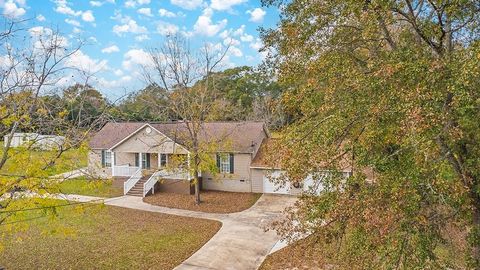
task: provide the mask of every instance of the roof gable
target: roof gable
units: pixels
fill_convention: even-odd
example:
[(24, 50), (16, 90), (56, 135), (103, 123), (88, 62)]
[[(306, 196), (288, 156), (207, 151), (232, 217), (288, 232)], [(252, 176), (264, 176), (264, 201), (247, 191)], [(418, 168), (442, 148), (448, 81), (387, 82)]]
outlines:
[[(218, 151), (232, 151), (246, 153), (253, 153), (268, 135), (263, 122), (245, 121), (243, 122), (208, 122), (203, 124), (199, 135), (199, 139), (204, 142), (219, 142), (228, 141), (228, 147), (223, 148)], [(179, 144), (188, 148), (188, 130), (184, 122), (164, 123), (133, 123), (129, 122), (117, 123), (109, 122), (101, 130), (94, 135), (90, 141), (90, 147), (94, 149), (110, 149), (116, 147), (139, 131), (148, 126)], [(222, 147), (220, 143), (219, 147)]]
[(117, 123), (113, 122), (109, 122), (99, 131), (90, 139), (89, 144), (90, 148), (95, 149), (109, 149), (113, 146), (138, 129), (146, 123), (130, 122), (125, 122)]

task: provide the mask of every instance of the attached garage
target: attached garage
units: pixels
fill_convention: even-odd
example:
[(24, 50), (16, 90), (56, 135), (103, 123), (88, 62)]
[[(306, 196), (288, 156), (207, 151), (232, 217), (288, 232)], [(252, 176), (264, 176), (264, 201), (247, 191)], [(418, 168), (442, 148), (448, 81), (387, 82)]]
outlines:
[[(298, 185), (288, 182), (284, 185), (278, 184), (273, 181), (276, 177), (278, 177), (284, 172), (278, 164), (272, 164), (273, 161), (266, 158), (266, 151), (273, 139), (268, 138), (264, 140), (250, 166), (252, 192), (262, 193), (279, 194), (298, 195), (305, 192), (311, 194), (320, 194), (324, 188), (321, 183), (323, 182), (322, 179), (332, 174), (328, 171), (320, 171), (314, 175), (310, 175), (301, 181)], [(351, 172), (348, 167), (342, 172), (344, 177), (348, 177)]]
[(263, 175), (263, 193), (284, 194), (290, 194), (291, 187), (289, 183), (286, 183), (286, 184), (282, 186), (282, 185), (278, 183), (274, 183), (271, 178), (274, 178), (279, 176), (280, 175), (280, 171), (276, 171), (272, 173), (271, 177), (267, 176), (268, 175)]
[[(252, 174), (252, 192), (266, 193), (273, 194), (277, 194), (298, 195), (304, 192), (307, 192), (311, 194), (319, 194), (323, 191), (323, 187), (319, 181), (315, 181), (314, 177), (310, 176), (306, 177), (299, 185), (298, 187), (294, 187), (289, 181), (284, 186), (279, 183), (275, 183), (274, 179), (280, 176), (283, 171), (279, 169), (274, 170), (263, 168), (256, 167), (258, 168), (251, 168)], [(319, 175), (315, 178), (319, 180), (327, 176), (331, 173), (326, 171), (324, 172), (319, 172)], [(348, 172), (343, 172), (344, 177), (347, 177), (351, 174)]]

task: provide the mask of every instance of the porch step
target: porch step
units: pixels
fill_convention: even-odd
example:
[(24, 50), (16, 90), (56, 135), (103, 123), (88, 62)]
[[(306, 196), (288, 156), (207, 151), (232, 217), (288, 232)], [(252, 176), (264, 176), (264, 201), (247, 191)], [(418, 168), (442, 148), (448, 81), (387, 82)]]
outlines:
[(150, 175), (145, 175), (147, 176), (143, 176), (127, 193), (127, 195), (134, 196), (142, 197), (143, 195), (143, 184), (152, 176)]

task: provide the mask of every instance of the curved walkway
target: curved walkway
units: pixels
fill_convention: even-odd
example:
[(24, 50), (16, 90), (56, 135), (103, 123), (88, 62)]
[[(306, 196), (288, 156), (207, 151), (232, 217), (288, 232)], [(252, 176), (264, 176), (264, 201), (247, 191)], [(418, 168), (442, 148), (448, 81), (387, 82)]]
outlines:
[(108, 199), (105, 199), (105, 204), (109, 205), (154, 212), (183, 216), (216, 220), (220, 221), (224, 224), (219, 231), (200, 249), (176, 268), (177, 270), (196, 269), (257, 269), (261, 264), (272, 248), (279, 241), (279, 237), (272, 231), (265, 232), (265, 227), (280, 216), (284, 208), (291, 205), (296, 201), (296, 197), (269, 195), (264, 194), (251, 208), (241, 212), (229, 214), (223, 214), (207, 213), (178, 209), (156, 206), (144, 203), (140, 197), (126, 196)]

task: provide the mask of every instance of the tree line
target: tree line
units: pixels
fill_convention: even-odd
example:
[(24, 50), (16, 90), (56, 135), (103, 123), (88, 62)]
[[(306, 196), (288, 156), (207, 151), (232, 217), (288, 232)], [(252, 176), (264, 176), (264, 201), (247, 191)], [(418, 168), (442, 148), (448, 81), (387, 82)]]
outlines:
[[(100, 115), (105, 120), (94, 127), (100, 129), (105, 121), (167, 122), (172, 121), (182, 120), (181, 116), (172, 111), (169, 105), (169, 97), (175, 90), (169, 91), (155, 83), (150, 84), (142, 89), (130, 93), (118, 100), (112, 101), (102, 93), (102, 89), (98, 89), (88, 84), (77, 83), (59, 91), (39, 96), (39, 100), (49, 112), (57, 114), (64, 112), (68, 121), (77, 123), (84, 127), (90, 127)], [(273, 129), (278, 129), (286, 123), (287, 117), (283, 111), (279, 100), (283, 87), (277, 82), (263, 72), (252, 67), (242, 66), (213, 73), (211, 77), (215, 84), (215, 99), (212, 104), (214, 108), (207, 121), (232, 121), (253, 120), (264, 121)], [(41, 115), (32, 115), (36, 119), (27, 127), (23, 127), (21, 131), (30, 132), (51, 132), (43, 123)], [(205, 79), (195, 82), (196, 86), (205, 83)]]

